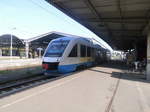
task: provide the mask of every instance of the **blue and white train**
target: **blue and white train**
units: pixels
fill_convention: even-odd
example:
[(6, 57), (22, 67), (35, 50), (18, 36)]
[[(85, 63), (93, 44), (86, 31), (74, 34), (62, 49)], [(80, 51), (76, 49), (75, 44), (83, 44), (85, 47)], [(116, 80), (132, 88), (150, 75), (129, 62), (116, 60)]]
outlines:
[(60, 37), (62, 38), (58, 38), (51, 41), (46, 49), (44, 54), (43, 57), (42, 67), (43, 67), (45, 74), (50, 74), (54, 72), (65, 73), (73, 72), (74, 71), (81, 68), (89, 67), (95, 64), (95, 62), (100, 62), (105, 60), (106, 56), (107, 55), (103, 52), (106, 51), (100, 46), (95, 44), (90, 40), (85, 38), (79, 37)]

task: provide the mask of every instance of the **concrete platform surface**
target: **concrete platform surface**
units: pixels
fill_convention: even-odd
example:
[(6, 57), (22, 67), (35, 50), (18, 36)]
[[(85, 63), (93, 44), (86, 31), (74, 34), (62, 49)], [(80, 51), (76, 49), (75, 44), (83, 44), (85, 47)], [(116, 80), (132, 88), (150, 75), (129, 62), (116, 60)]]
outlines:
[(37, 59), (20, 59), (4, 60), (0, 60), (0, 84), (3, 83), (16, 80), (29, 77), (37, 75), (42, 73), (43, 72), (41, 64), (42, 64), (42, 60), (39, 58), (35, 58)]
[(65, 77), (61, 79), (50, 82), (37, 87), (32, 88), (0, 99), (0, 112), (150, 112), (150, 83), (136, 77), (131, 77), (125, 74), (121, 70), (105, 67), (95, 67), (90, 69)]
[(42, 62), (40, 58), (35, 58), (37, 59), (14, 59), (4, 60), (0, 60), (0, 70), (9, 70), (19, 68), (23, 68), (37, 66), (41, 65)]

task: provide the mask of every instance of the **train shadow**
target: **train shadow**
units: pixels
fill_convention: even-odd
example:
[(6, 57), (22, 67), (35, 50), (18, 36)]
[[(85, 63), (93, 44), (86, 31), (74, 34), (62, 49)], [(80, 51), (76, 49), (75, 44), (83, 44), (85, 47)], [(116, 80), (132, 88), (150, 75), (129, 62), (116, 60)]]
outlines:
[(136, 81), (146, 83), (150, 83), (150, 81), (146, 80), (146, 76), (144, 75), (140, 75), (132, 73), (133, 74), (129, 73), (131, 74), (126, 73), (114, 72), (112, 72), (111, 77), (118, 78), (125, 80)]
[(120, 78), (120, 74), (121, 75), (121, 79), (127, 80), (136, 81), (147, 83), (150, 83), (150, 81), (148, 81), (147, 82), (145, 73), (141, 72), (138, 72), (130, 71), (125, 62), (121, 61), (109, 61), (109, 62), (99, 65), (96, 66), (101, 67), (107, 68), (116, 69), (120, 70), (120, 72), (112, 71), (112, 73), (106, 71), (100, 70), (92, 70), (94, 71), (102, 73), (110, 74), (112, 78), (113, 77), (116, 78)]
[(146, 76), (142, 74), (128, 73), (124, 72), (124, 70), (123, 70), (120, 72), (113, 71), (111, 72), (107, 72), (102, 70), (88, 69), (89, 70), (95, 72), (102, 73), (106, 75), (109, 75), (114, 78), (126, 80), (135, 81), (146, 83), (150, 83), (150, 81), (146, 80)]

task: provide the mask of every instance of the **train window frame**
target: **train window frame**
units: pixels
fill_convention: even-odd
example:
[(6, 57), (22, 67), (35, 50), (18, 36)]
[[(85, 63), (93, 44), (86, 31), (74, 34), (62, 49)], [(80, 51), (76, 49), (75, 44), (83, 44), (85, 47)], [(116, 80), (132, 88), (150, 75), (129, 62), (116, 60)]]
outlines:
[(78, 44), (75, 44), (69, 54), (68, 57), (78, 57)]
[(95, 50), (92, 46), (91, 48), (91, 57), (94, 57), (95, 53)]
[(91, 57), (91, 47), (87, 46), (87, 57)]
[(86, 46), (81, 44), (80, 47), (80, 57), (86, 57)]

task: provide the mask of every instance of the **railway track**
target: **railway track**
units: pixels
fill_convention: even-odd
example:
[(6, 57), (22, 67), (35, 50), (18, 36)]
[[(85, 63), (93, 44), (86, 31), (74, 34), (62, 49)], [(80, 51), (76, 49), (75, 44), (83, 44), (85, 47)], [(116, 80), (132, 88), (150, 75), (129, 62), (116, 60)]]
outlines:
[(17, 81), (7, 82), (9, 83), (0, 84), (0, 98), (7, 96), (20, 91), (33, 87), (39, 85), (43, 84), (51, 80), (53, 80), (57, 77), (50, 77), (42, 75), (38, 76), (40, 75), (28, 78), (22, 79)]

